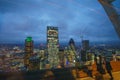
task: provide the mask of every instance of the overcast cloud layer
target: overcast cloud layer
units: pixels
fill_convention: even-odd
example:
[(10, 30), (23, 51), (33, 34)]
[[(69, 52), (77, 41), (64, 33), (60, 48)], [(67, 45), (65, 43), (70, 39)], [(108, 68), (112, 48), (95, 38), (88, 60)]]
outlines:
[[(59, 36), (60, 42), (68, 42), (70, 38), (73, 38), (76, 42), (80, 42), (81, 39), (80, 38), (81, 34), (83, 37), (83, 39), (88, 39), (91, 41), (96, 41), (100, 42), (105, 41), (118, 41), (119, 39), (115, 31), (113, 26), (105, 12), (103, 8), (97, 0), (0, 0), (0, 43), (9, 42), (23, 42), (26, 37), (28, 36), (32, 36), (35, 42), (45, 42), (46, 40), (46, 27), (49, 26), (54, 26), (59, 27)], [(120, 12), (120, 8), (119, 3), (120, 5), (120, 0), (116, 0), (116, 2), (114, 2), (114, 4), (118, 13)]]

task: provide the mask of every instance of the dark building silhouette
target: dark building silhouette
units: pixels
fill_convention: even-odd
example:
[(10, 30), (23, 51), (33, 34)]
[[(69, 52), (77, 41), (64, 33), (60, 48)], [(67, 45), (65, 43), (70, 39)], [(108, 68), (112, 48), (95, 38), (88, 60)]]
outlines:
[(84, 50), (88, 50), (89, 48), (89, 40), (82, 40), (82, 47)]
[(73, 46), (71, 45), (75, 46), (75, 43), (73, 39), (71, 38), (69, 42), (69, 46)]
[(82, 61), (86, 61), (87, 59), (86, 58), (87, 54), (86, 56), (86, 51), (82, 49), (81, 52), (81, 59)]
[(81, 55), (81, 59), (82, 61), (86, 61), (87, 59), (87, 50), (89, 50), (89, 40), (82, 40), (82, 44)]

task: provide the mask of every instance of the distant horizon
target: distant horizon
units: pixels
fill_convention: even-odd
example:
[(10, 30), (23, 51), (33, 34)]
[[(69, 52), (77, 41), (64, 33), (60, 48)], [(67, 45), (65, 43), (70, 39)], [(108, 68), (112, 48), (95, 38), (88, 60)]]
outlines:
[[(96, 42), (98, 41), (94, 42), (89, 41), (89, 44), (92, 45), (104, 44), (109, 45), (115, 45), (115, 46), (119, 45), (120, 47), (119, 43), (120, 45), (120, 41), (111, 41), (103, 42), (105, 41), (101, 42)], [(14, 44), (19, 45), (24, 45), (25, 42), (17, 42), (9, 43), (11, 42), (5, 43), (7, 42), (3, 43), (0, 42), (0, 45), (5, 44), (11, 44), (16, 45)], [(35, 42), (32, 44), (37, 45), (47, 45), (47, 42), (43, 42), (45, 41), (41, 42)], [(67, 42), (59, 42), (59, 45), (68, 45), (70, 43), (66, 41)], [(79, 46), (78, 45), (80, 46), (82, 44), (81, 41), (79, 42), (75, 42), (75, 45)]]
[[(7, 40), (8, 41), (0, 41), (0, 44), (17, 44), (15, 43), (20, 44), (24, 44), (25, 43), (25, 39), (28, 37), (32, 37), (32, 39), (34, 42), (34, 44), (42, 44), (40, 43), (45, 44), (47, 43), (47, 36), (45, 41), (35, 41), (32, 36), (27, 36), (24, 40), (14, 41), (16, 40), (11, 41)], [(104, 44), (109, 43), (114, 44), (115, 43), (119, 43), (120, 45), (120, 39), (116, 40), (107, 40), (109, 41), (104, 40), (98, 41), (93, 41), (92, 39), (92, 41), (88, 39), (81, 39), (80, 37), (79, 41), (77, 41), (73, 38), (71, 39), (73, 39), (75, 43), (80, 43), (81, 45), (82, 40), (89, 40), (89, 42), (93, 44), (94, 43), (99, 43), (103, 44), (106, 43)], [(61, 41), (60, 37), (59, 39), (59, 43), (64, 43), (68, 44), (70, 39), (67, 41)]]

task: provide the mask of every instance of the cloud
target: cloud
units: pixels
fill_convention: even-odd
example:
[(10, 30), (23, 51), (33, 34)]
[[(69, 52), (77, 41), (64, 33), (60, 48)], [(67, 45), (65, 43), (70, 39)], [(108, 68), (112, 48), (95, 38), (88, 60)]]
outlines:
[(39, 42), (46, 41), (46, 32), (47, 28), (46, 27), (50, 25), (53, 26), (55, 26), (59, 28), (59, 38), (61, 42), (64, 41), (68, 42), (70, 38), (76, 39), (75, 40), (76, 42), (80, 41), (80, 35), (84, 35), (86, 39), (89, 39), (93, 41), (95, 40), (98, 41), (106, 39), (104, 40), (106, 40), (114, 38), (114, 40), (118, 40), (117, 34), (116, 33), (103, 8), (98, 1), (99, 0), (90, 1), (92, 0), (84, 0), (80, 1), (70, 0), (60, 0), (62, 1), (56, 0), (0, 0), (0, 19), (1, 17), (0, 24), (0, 37), (2, 38), (1, 41), (7, 40), (8, 41), (17, 41), (19, 40), (24, 41), (24, 39), (28, 36), (32, 36), (34, 40)]

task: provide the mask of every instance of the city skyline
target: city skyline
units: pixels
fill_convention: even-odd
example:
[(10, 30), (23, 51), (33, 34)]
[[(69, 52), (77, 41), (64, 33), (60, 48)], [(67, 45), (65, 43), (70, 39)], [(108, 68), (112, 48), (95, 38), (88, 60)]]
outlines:
[[(12, 1), (4, 0), (0, 0), (0, 34), (1, 40), (0, 38), (0, 43), (7, 43), (20, 42), (24, 42), (24, 40), (27, 36), (31, 36), (35, 42), (46, 42), (47, 35), (46, 28), (47, 30), (47, 26), (55, 26), (59, 28), (59, 38), (60, 42), (68, 42), (72, 37), (75, 41), (76, 42), (80, 42), (81, 40), (80, 36), (82, 35), (84, 40), (85, 39), (90, 40), (90, 42), (100, 42), (115, 41), (119, 41), (119, 39), (113, 27), (113, 26), (105, 12), (103, 8), (97, 0), (95, 0), (91, 2), (90, 0), (79, 1), (69, 0), (64, 1), (55, 0), (57, 1), (51, 0), (46, 1), (40, 0), (42, 1), (36, 0), (25, 0), (27, 1), (21, 0), (10, 0)], [(116, 9), (120, 14), (120, 7), (119, 5), (120, 1), (118, 0), (117, 0), (113, 3), (116, 7)]]

